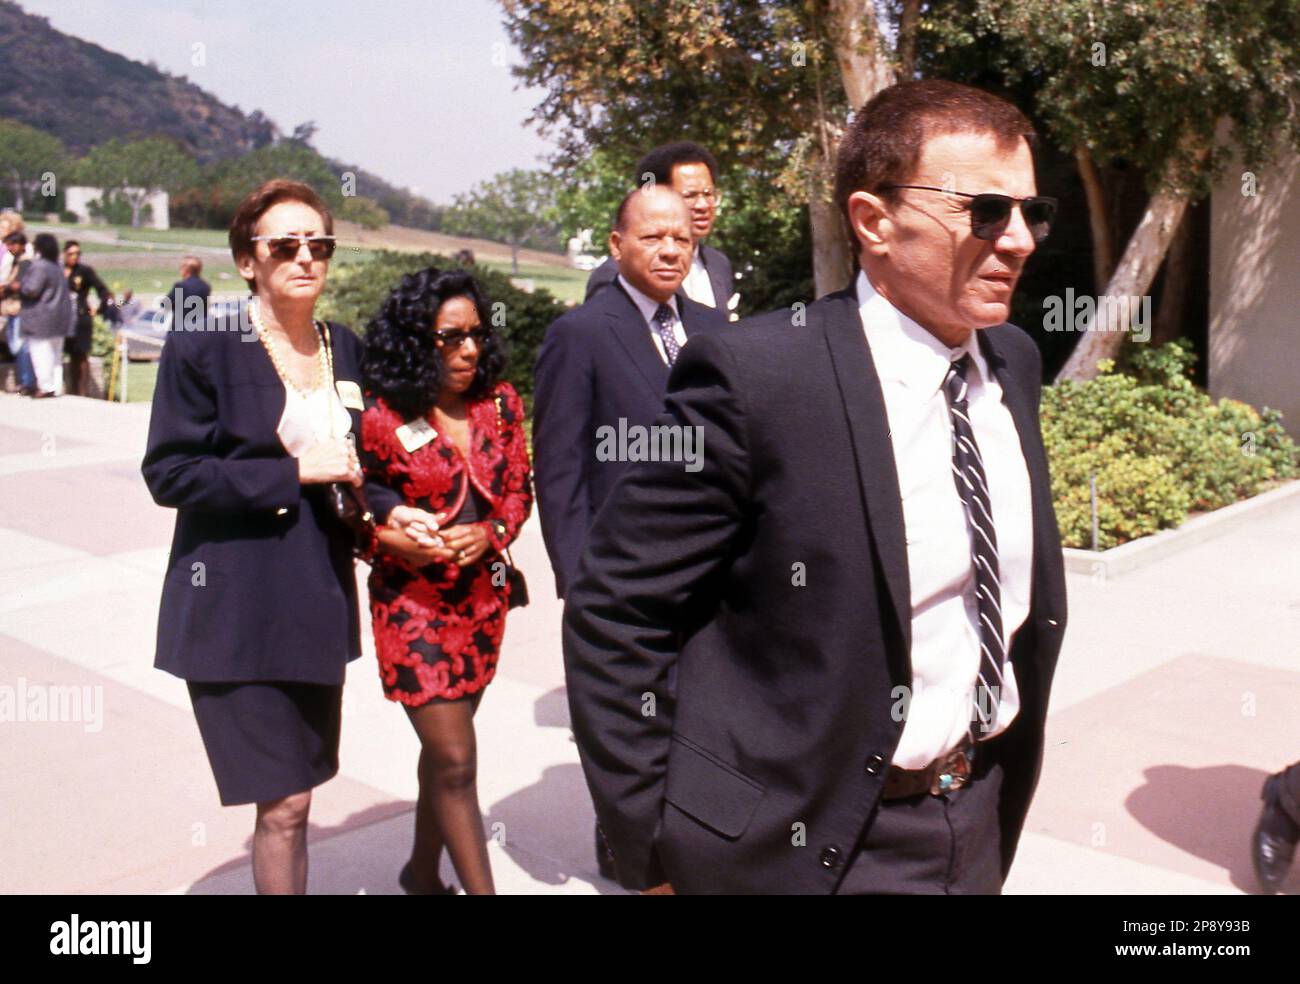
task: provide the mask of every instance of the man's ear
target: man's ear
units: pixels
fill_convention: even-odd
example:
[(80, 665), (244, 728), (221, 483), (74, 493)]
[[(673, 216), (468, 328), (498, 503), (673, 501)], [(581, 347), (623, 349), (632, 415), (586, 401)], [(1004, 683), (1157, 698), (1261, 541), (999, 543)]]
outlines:
[[(255, 279), (255, 266), (253, 257), (250, 255), (241, 255), (236, 258), (236, 268), (242, 278), (246, 281)], [(182, 270), (181, 275), (183, 279), (188, 275)]]
[(609, 253), (616, 263), (620, 261), (621, 257), (621, 233), (616, 229), (610, 232), (608, 243)]
[(864, 191), (857, 191), (850, 195), (847, 202), (849, 222), (851, 228), (856, 235), (860, 249), (873, 255), (883, 256), (887, 254), (892, 227), (885, 203), (878, 195)]

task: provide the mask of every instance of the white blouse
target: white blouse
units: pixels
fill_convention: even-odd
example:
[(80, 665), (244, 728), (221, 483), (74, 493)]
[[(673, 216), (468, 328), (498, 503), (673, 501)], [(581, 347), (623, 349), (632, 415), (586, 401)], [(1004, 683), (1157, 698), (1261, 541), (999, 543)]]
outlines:
[(350, 415), (333, 387), (317, 389), (304, 396), (291, 386), (285, 385), (286, 397), (285, 407), (276, 432), (290, 456), (298, 458), (316, 441), (347, 435), (351, 426)]

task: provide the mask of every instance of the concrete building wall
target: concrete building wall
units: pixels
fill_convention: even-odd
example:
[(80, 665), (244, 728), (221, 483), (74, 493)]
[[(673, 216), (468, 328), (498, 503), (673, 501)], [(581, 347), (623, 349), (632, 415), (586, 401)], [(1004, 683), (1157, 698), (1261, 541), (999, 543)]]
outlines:
[(1274, 166), (1255, 175), (1254, 196), (1243, 195), (1243, 169), (1231, 169), (1212, 192), (1208, 385), (1214, 397), (1228, 397), (1283, 411), (1285, 427), (1291, 435), (1300, 439), (1300, 155), (1288, 152)]

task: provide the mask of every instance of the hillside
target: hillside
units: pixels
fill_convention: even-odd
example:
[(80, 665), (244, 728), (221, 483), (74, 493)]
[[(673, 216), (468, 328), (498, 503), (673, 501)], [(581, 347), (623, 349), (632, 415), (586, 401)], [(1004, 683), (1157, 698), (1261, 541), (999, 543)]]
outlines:
[[(191, 82), (58, 31), (45, 18), (27, 13), (10, 0), (0, 0), (0, 61), (5, 73), (0, 89), (0, 118), (14, 119), (55, 135), (78, 157), (109, 138), (131, 139), (159, 135), (176, 140), (203, 163), (229, 158), (276, 142), (285, 136), (282, 129), (256, 109), (248, 113), (223, 102)], [(336, 174), (351, 170), (357, 174), (357, 193), (378, 201), (396, 220), (435, 228), (441, 210), (424, 198), (411, 194), (352, 164), (330, 160), (329, 165)]]

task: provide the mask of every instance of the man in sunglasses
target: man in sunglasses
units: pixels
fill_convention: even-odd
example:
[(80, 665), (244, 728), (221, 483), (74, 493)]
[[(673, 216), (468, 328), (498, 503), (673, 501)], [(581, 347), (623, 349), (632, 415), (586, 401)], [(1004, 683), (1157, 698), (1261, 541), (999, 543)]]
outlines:
[(623, 885), (657, 892), (986, 894), (1002, 891), (1040, 768), (1048, 696), (1067, 616), (1063, 565), (1038, 417), (1041, 365), (1034, 341), (1006, 320), (1016, 282), (1054, 215), (1054, 202), (1038, 195), (1030, 150), (1031, 124), (1012, 104), (967, 86), (927, 79), (900, 83), (878, 94), (855, 115), (839, 148), (836, 197), (853, 236), (859, 269), (851, 286), (803, 308), (751, 318), (736, 332), (706, 334), (682, 352), (669, 381), (665, 422), (704, 428), (704, 465), (697, 473), (649, 462), (631, 466), (597, 517), (566, 600), (564, 643), (571, 718), (589, 785)]

